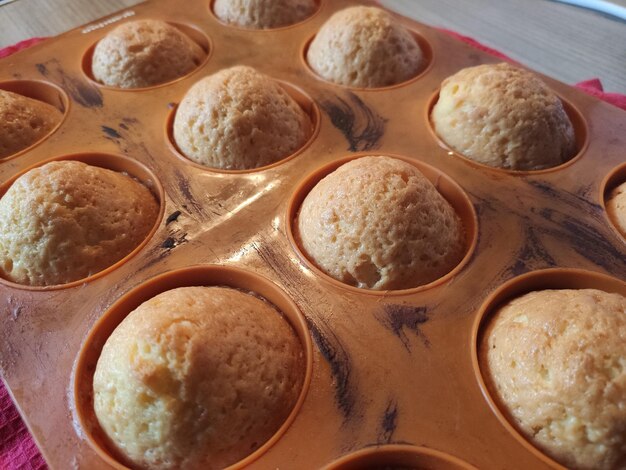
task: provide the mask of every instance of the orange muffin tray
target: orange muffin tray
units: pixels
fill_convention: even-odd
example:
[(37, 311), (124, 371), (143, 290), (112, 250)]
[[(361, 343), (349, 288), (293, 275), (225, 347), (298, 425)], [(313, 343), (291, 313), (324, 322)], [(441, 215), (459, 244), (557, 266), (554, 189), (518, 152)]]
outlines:
[[(419, 39), (429, 63), (416, 78), (399, 85), (376, 90), (351, 89), (322, 81), (307, 67), (303, 52), (316, 31), (333, 12), (357, 1), (321, 0), (317, 14), (295, 26), (267, 31), (246, 30), (221, 24), (212, 14), (208, 0), (181, 3), (170, 0), (153, 0), (64, 34), (0, 62), (0, 87), (50, 102), (64, 111), (64, 120), (46, 140), (0, 162), (1, 194), (20, 172), (54, 158), (78, 159), (131, 174), (149, 185), (161, 202), (161, 216), (145, 244), (109, 270), (69, 285), (38, 290), (0, 281), (0, 371), (48, 463), (54, 468), (110, 468), (120, 465), (105, 443), (90, 410), (91, 377), (99, 349), (109, 333), (133, 306), (163, 290), (182, 285), (229, 285), (257, 292), (282, 309), (298, 333), (307, 352), (308, 376), (297, 408), (275, 437), (239, 465), (254, 468), (320, 468), (341, 459), (343, 469), (386, 464), (433, 468), (559, 468), (557, 464), (527, 442), (506, 419), (482, 380), (477, 352), (481, 324), (498, 303), (532, 289), (594, 287), (626, 295), (626, 242), (612, 226), (604, 210), (605, 193), (626, 178), (626, 113), (554, 80), (543, 78), (563, 99), (576, 130), (579, 154), (561, 167), (524, 173), (485, 168), (450, 151), (435, 136), (427, 119), (442, 80), (462, 68), (497, 60), (422, 24), (398, 17)], [(376, 292), (348, 287), (329, 279), (307, 261), (294, 240), (291, 226), (301, 200), (317, 180), (350, 157), (382, 154), (395, 155), (415, 163), (454, 206), (464, 222), (467, 235), (466, 257), (450, 274), (426, 286), (400, 291)], [(310, 115), (316, 130), (307, 145), (288, 159), (255, 171), (226, 172), (201, 167), (180, 156), (171, 141), (171, 124), (176, 105), (194, 82), (218, 70), (237, 64), (250, 65), (280, 81)], [(207, 50), (207, 59), (195, 72), (168, 84), (129, 92), (98, 85), (90, 79), (89, 60), (95, 43), (121, 21), (140, 18), (160, 18), (180, 26)]]

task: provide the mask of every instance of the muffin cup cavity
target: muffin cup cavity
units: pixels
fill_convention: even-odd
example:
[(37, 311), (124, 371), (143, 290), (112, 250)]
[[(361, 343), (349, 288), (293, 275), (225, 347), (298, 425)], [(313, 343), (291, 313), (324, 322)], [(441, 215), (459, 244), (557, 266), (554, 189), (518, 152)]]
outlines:
[(310, 65), (307, 59), (308, 50), (312, 42), (315, 38), (315, 34), (305, 41), (301, 50), (300, 58), (303, 68), (311, 75), (315, 78), (330, 85), (350, 90), (362, 92), (367, 92), (388, 91), (410, 85), (424, 76), (431, 70), (435, 60), (432, 46), (426, 38), (416, 31), (410, 28), (406, 28), (408, 32), (412, 35), (420, 48), (422, 53), (422, 61), (420, 67), (415, 75), (407, 80), (395, 84), (382, 87), (357, 87), (339, 84), (326, 79), (317, 74)]
[[(478, 221), (473, 204), (462, 188), (453, 180), (443, 172), (421, 161), (387, 152), (374, 152), (357, 153), (334, 161), (315, 170), (299, 183), (289, 201), (286, 216), (287, 223), (286, 227), (289, 240), (293, 248), (304, 265), (311, 269), (315, 274), (326, 282), (343, 289), (356, 293), (378, 296), (394, 296), (407, 295), (435, 287), (451, 279), (465, 266), (471, 257), (476, 246), (478, 234)], [(347, 284), (335, 279), (324, 272), (313, 262), (301, 247), (301, 243), (296, 226), (296, 222), (302, 203), (310, 192), (322, 179), (336, 170), (343, 165), (360, 157), (382, 155), (406, 162), (414, 166), (429, 180), (452, 207), (458, 216), (465, 233), (464, 255), (457, 265), (444, 275), (430, 283), (406, 289), (394, 290), (379, 290), (360, 288)]]
[(85, 77), (91, 82), (100, 88), (125, 92), (138, 92), (150, 90), (167, 86), (187, 78), (195, 73), (209, 61), (213, 51), (213, 45), (210, 38), (197, 27), (182, 23), (165, 21), (170, 25), (179, 30), (201, 47), (205, 54), (203, 60), (197, 64), (195, 68), (189, 72), (172, 80), (147, 87), (129, 88), (124, 88), (106, 85), (95, 79), (92, 70), (92, 63), (94, 51), (99, 40), (93, 43), (84, 53), (82, 57), (81, 64), (82, 71)]
[(614, 218), (615, 216), (611, 214), (607, 211), (607, 204), (613, 190), (626, 182), (626, 163), (623, 163), (611, 171), (604, 179), (601, 184), (599, 197), (600, 203), (604, 209), (604, 213), (611, 227), (622, 240), (626, 242), (626, 230), (620, 230)]
[(0, 82), (0, 89), (51, 105), (62, 113), (62, 116), (58, 123), (44, 136), (29, 146), (10, 155), (0, 159), (0, 162), (5, 162), (21, 155), (41, 144), (59, 129), (63, 124), (67, 116), (70, 105), (70, 101), (65, 91), (53, 84), (48, 82), (37, 80), (11, 80)]
[(225, 174), (243, 174), (261, 171), (273, 168), (283, 164), (299, 155), (307, 149), (313, 142), (319, 133), (321, 118), (319, 107), (309, 95), (299, 88), (289, 83), (279, 80), (275, 80), (300, 107), (307, 115), (311, 122), (311, 134), (304, 144), (294, 152), (271, 164), (250, 169), (230, 170), (207, 166), (195, 162), (183, 154), (179, 148), (174, 138), (173, 130), (174, 126), (174, 121), (178, 107), (178, 103), (174, 105), (168, 114), (165, 124), (166, 141), (171, 152), (186, 163), (193, 166), (198, 169)]
[(305, 18), (295, 23), (284, 26), (282, 26), (271, 28), (254, 28), (226, 22), (219, 18), (215, 13), (214, 8), (215, 0), (209, 0), (208, 9), (211, 15), (217, 22), (226, 27), (248, 32), (253, 33), (278, 32), (301, 26), (305, 23), (310, 21), (318, 15), (324, 4), (325, 0), (315, 0), (316, 8), (312, 14)]
[(527, 273), (509, 280), (498, 288), (485, 300), (480, 308), (472, 329), (471, 352), (474, 372), (482, 393), (490, 408), (505, 429), (526, 449), (547, 465), (557, 468), (564, 468), (533, 445), (513, 423), (513, 418), (508, 418), (507, 408), (490, 384), (490, 380), (487, 372), (483, 372), (482, 346), (486, 340), (485, 332), (495, 312), (509, 301), (534, 291), (572, 289), (595, 289), (610, 293), (616, 293), (626, 297), (626, 282), (604, 274), (580, 269), (551, 268)]
[(327, 466), (324, 470), (371, 470), (387, 468), (418, 469), (424, 468), (440, 470), (476, 469), (473, 466), (457, 458), (443, 452), (430, 448), (407, 445), (386, 445), (384, 446), (366, 448), (344, 456)]
[(553, 167), (536, 170), (513, 170), (491, 166), (476, 161), (451, 148), (436, 132), (431, 117), (433, 108), (436, 104), (439, 98), (440, 89), (437, 89), (428, 101), (424, 118), (429, 132), (438, 145), (447, 151), (448, 155), (457, 157), (477, 168), (506, 174), (519, 175), (536, 175), (549, 173), (559, 171), (568, 167), (582, 157), (586, 150), (589, 142), (588, 133), (588, 127), (585, 119), (580, 111), (570, 102), (559, 95), (559, 98), (563, 105), (564, 109), (572, 124), (574, 130), (576, 150), (574, 155), (568, 160), (559, 165)]
[(306, 397), (312, 374), (312, 342), (308, 332), (306, 321), (293, 301), (274, 283), (254, 273), (233, 267), (213, 265), (198, 265), (184, 268), (159, 275), (141, 284), (129, 291), (108, 308), (91, 329), (80, 350), (74, 369), (72, 388), (77, 420), (90, 446), (106, 463), (117, 469), (126, 469), (124, 458), (116, 453), (98, 422), (93, 408), (93, 381), (96, 365), (104, 345), (108, 338), (126, 316), (144, 302), (163, 292), (181, 287), (198, 286), (215, 286), (228, 287), (258, 296), (271, 304), (282, 313), (300, 341), (304, 357), (305, 369), (302, 387), (296, 403), (285, 421), (272, 437), (255, 451), (229, 468), (242, 468), (256, 460), (280, 439), (295, 419)]
[(99, 153), (81, 153), (56, 157), (36, 164), (24, 170), (0, 185), (0, 199), (18, 178), (31, 170), (52, 162), (61, 161), (77, 161), (92, 166), (106, 169), (128, 175), (148, 188), (155, 198), (159, 207), (157, 216), (151, 229), (146, 235), (143, 241), (124, 257), (108, 267), (88, 277), (64, 284), (44, 286), (32, 286), (15, 283), (0, 277), (0, 283), (15, 289), (35, 291), (44, 291), (64, 289), (86, 284), (106, 275), (126, 263), (144, 247), (153, 236), (160, 224), (163, 217), (165, 196), (163, 188), (159, 180), (151, 170), (141, 163), (133, 159), (119, 155)]

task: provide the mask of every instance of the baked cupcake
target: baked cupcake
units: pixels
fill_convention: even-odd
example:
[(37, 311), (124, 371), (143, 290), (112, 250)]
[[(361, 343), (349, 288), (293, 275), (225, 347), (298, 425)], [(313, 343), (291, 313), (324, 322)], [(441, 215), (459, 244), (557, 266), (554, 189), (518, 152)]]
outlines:
[(509, 302), (497, 311), (486, 329), (482, 350), (483, 370), (495, 393), (520, 431), (541, 450), (569, 468), (582, 469), (624, 469), (626, 463), (626, 297), (593, 289), (577, 290), (547, 290), (532, 292)]
[(42, 139), (56, 127), (62, 118), (62, 113), (52, 105), (4, 90), (0, 90), (0, 159), (18, 152), (32, 145)]
[(264, 29), (284, 27), (303, 21), (314, 13), (317, 8), (316, 0), (215, 0), (213, 7), (215, 15), (221, 20), (227, 23), (251, 29)]
[(557, 166), (572, 158), (577, 151), (573, 126), (560, 100), (543, 81), (531, 73), (506, 63), (481, 65), (464, 69), (445, 80), (442, 84), (438, 100), (432, 111), (431, 119), (435, 132), (449, 146), (466, 157), (486, 165), (512, 170), (537, 170)]
[(465, 237), (461, 221), (451, 206), (417, 168), (401, 160), (380, 156), (359, 158), (343, 165), (320, 181), (304, 199), (296, 220), (296, 228), (301, 247), (311, 261), (328, 275), (342, 282), (356, 287), (381, 290), (410, 288), (429, 283), (446, 274), (458, 264), (464, 255)]
[(606, 209), (609, 217), (621, 234), (626, 238), (626, 182), (625, 182), (612, 190), (606, 203)]
[(105, 85), (122, 88), (138, 88), (147, 87), (167, 82), (185, 75), (195, 69), (205, 58), (205, 51), (195, 42), (177, 28), (163, 21), (146, 19), (124, 23), (112, 30), (98, 42), (94, 50), (92, 61), (92, 72), (95, 79)]
[(270, 304), (251, 295), (226, 287), (185, 287), (164, 292), (143, 303), (122, 321), (105, 343), (94, 374), (94, 408), (99, 423), (117, 451), (135, 468), (166, 469), (216, 469), (226, 467), (244, 458), (265, 443), (281, 426), (295, 405), (304, 381), (304, 356), (300, 342), (291, 327)]
[(145, 238), (155, 223), (159, 207), (157, 201), (148, 188), (126, 175), (76, 161), (55, 161), (33, 169), (18, 178), (0, 199), (0, 276), (15, 283), (34, 286), (45, 286), (63, 284), (85, 278), (112, 265), (133, 251)]
[(231, 170), (252, 169), (271, 164), (288, 156), (303, 146), (312, 133), (312, 125), (309, 117), (296, 102), (277, 82), (248, 66), (237, 66), (222, 70), (197, 82), (185, 95), (177, 110), (173, 126), (173, 136), (178, 147), (185, 156), (197, 163), (211, 167)]
[(372, 88), (393, 85), (407, 80), (417, 75), (422, 65), (422, 52), (414, 37), (388, 13), (375, 7), (356, 6), (344, 9), (334, 14), (320, 29), (308, 48), (307, 60), (311, 68), (324, 79), (342, 85), (355, 87)]

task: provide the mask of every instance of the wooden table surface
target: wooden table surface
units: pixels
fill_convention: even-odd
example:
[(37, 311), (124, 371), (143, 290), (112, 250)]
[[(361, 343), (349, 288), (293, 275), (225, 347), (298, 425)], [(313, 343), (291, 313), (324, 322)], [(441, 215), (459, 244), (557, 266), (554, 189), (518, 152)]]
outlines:
[[(570, 84), (593, 77), (601, 78), (606, 91), (626, 94), (626, 22), (588, 10), (546, 0), (400, 0), (380, 0), (384, 5), (426, 24), (451, 29), (474, 38), (509, 55), (514, 59), (533, 69)], [(18, 0), (0, 7), (0, 48), (30, 37), (55, 35), (139, 2), (134, 0), (59, 0), (52, 2), (45, 0)], [(626, 7), (626, 0), (611, 0), (616, 3)]]

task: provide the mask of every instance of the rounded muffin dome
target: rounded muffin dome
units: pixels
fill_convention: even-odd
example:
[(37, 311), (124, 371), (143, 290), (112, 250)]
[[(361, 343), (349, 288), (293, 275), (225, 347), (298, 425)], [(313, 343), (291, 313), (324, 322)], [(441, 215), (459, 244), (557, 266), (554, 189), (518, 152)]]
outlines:
[(160, 207), (148, 188), (126, 175), (76, 161), (56, 161), (33, 169), (18, 178), (0, 199), (0, 275), (7, 280), (21, 284), (36, 286), (60, 285), (85, 278), (114, 264), (130, 253), (143, 241), (154, 225)]
[(464, 230), (459, 218), (452, 207), (418, 169), (404, 161), (382, 156), (359, 158), (343, 165), (318, 183), (304, 199), (297, 218), (297, 233), (302, 249), (320, 269), (335, 279), (357, 287), (383, 290), (412, 288), (431, 282), (446, 274), (460, 262), (464, 254), (465, 241)]
[(224, 22), (252, 29), (264, 29), (284, 27), (300, 22), (313, 14), (317, 8), (316, 0), (215, 0), (213, 8), (216, 16)]
[(156, 469), (220, 469), (235, 463), (255, 451), (276, 433), (296, 404), (304, 379), (304, 354), (298, 338), (286, 320), (268, 302), (231, 288), (213, 287), (184, 287), (164, 292), (141, 304), (120, 323), (105, 343), (94, 374), (94, 408), (99, 423), (116, 448), (134, 467)]
[(4, 90), (0, 90), (0, 159), (9, 156), (26, 148), (42, 139), (58, 125), (62, 118), (62, 113), (55, 107), (47, 103)]
[(357, 6), (344, 9), (336, 13), (322, 26), (310, 45), (307, 54), (307, 60), (311, 68), (324, 79), (342, 85), (356, 87), (373, 88), (394, 85), (416, 76), (422, 64), (422, 51), (413, 36), (388, 13), (378, 8), (372, 7)]
[(606, 203), (606, 209), (609, 217), (621, 234), (626, 238), (626, 181), (612, 190)]
[(164, 21), (146, 19), (124, 23), (112, 30), (98, 42), (94, 50), (92, 61), (92, 72), (95, 79), (105, 85), (122, 88), (138, 88), (151, 86), (167, 82), (185, 75), (195, 69), (204, 59), (206, 54), (200, 46), (180, 30)]
[(622, 469), (626, 463), (626, 297), (593, 289), (535, 291), (508, 302), (495, 313), (485, 331), (481, 354), (484, 374), (516, 425), (527, 438), (543, 451), (567, 467), (578, 469)]
[(312, 132), (312, 125), (309, 117), (279, 84), (267, 76), (246, 65), (222, 70), (197, 82), (186, 94), (177, 110), (173, 125), (173, 136), (178, 147), (184, 155), (195, 162), (209, 167), (232, 170), (252, 169), (271, 164), (292, 154), (305, 144)]
[(574, 130), (561, 102), (545, 83), (533, 74), (505, 63), (482, 65), (461, 70), (442, 82), (439, 98), (432, 111), (431, 120), (437, 135), (449, 146), (466, 157), (486, 165), (514, 170), (536, 170), (558, 166), (574, 156), (576, 149)]

